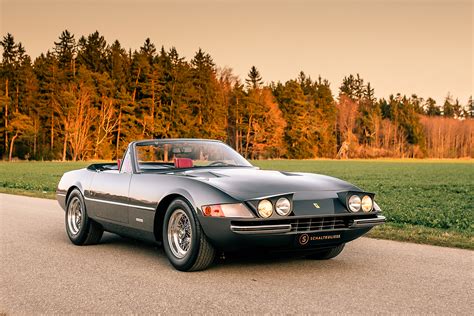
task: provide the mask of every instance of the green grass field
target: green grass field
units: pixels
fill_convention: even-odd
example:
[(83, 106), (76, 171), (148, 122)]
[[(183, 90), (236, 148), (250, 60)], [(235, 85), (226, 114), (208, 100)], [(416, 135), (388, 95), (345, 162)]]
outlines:
[[(370, 231), (370, 237), (390, 239), (474, 249), (474, 163), (470, 161), (364, 160), (345, 161), (323, 160), (270, 160), (268, 161), (253, 161), (255, 165), (265, 169), (319, 173), (344, 179), (368, 191), (376, 193), (376, 201), (381, 207), (389, 223)], [(0, 162), (0, 192), (22, 194), (50, 198), (54, 198), (54, 191), (61, 175), (66, 171), (83, 167), (89, 164), (82, 162)]]

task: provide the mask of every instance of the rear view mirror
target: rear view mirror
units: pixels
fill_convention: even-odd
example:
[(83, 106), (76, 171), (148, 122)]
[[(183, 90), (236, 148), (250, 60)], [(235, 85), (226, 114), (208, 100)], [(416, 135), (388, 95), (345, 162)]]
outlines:
[(193, 148), (189, 146), (184, 147), (182, 148), (182, 152), (187, 153), (191, 153), (193, 152)]
[(193, 148), (190, 146), (184, 146), (180, 147), (173, 147), (172, 149), (172, 153), (177, 154), (187, 153), (191, 153), (193, 152)]

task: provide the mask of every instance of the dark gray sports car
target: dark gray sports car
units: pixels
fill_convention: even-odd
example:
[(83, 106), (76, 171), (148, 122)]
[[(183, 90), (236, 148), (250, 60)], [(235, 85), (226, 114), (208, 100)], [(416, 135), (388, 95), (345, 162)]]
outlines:
[(130, 143), (124, 157), (116, 163), (93, 164), (86, 168), (65, 173), (58, 184), (57, 193), (58, 202), (65, 211), (66, 231), (71, 241), (77, 245), (98, 244), (104, 231), (116, 233), (120, 235), (162, 243), (169, 261), (177, 270), (190, 271), (205, 269), (213, 262), (217, 252), (229, 252), (248, 249), (261, 249), (300, 253), (312, 259), (329, 259), (339, 255), (346, 243), (366, 233), (374, 226), (386, 222), (374, 200), (374, 194), (365, 192), (353, 185), (338, 179), (316, 174), (260, 170), (252, 165), (230, 147), (219, 141), (192, 139), (168, 139), (139, 141)]

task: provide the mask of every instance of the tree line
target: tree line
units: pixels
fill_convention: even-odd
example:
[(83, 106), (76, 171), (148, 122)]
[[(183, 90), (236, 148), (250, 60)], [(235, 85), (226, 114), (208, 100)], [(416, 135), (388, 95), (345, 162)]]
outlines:
[(320, 77), (315, 80), (303, 72), (290, 81), (265, 83), (258, 69), (253, 65), (243, 83), (229, 68), (218, 68), (210, 55), (199, 48), (190, 61), (183, 58), (174, 47), (158, 49), (148, 38), (138, 50), (126, 50), (118, 40), (110, 44), (97, 32), (77, 38), (65, 29), (51, 49), (32, 60), (21, 43), (17, 43), (11, 34), (5, 35), (0, 43), (3, 49), (0, 71), (0, 155), (5, 159), (63, 160), (114, 159), (120, 157), (131, 140), (154, 138), (208, 138), (223, 140), (249, 159), (286, 158), (349, 157), (353, 158), (398, 157), (473, 157), (474, 127), (474, 110), (471, 96), (466, 105), (449, 95), (440, 107), (433, 99), (396, 94), (380, 99), (375, 99), (373, 86), (358, 75), (349, 75), (343, 79), (335, 98), (328, 81)]

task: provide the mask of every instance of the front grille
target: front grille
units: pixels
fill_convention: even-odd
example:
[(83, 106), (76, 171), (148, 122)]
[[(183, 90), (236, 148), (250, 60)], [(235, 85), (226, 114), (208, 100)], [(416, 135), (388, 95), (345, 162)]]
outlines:
[(320, 217), (316, 218), (312, 218), (298, 219), (292, 221), (291, 226), (291, 232), (300, 232), (319, 231), (348, 228), (349, 224), (348, 220), (340, 217)]

